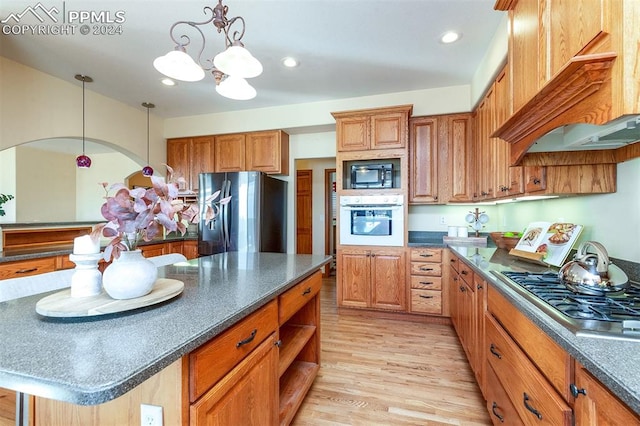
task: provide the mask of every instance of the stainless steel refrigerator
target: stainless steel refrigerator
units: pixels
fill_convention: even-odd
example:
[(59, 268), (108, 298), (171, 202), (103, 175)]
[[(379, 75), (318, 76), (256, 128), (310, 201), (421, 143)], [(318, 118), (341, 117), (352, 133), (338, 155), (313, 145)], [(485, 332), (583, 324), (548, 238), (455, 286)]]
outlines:
[(259, 172), (235, 172), (231, 173), (200, 173), (199, 178), (199, 201), (201, 216), (205, 211), (205, 199), (219, 189), (222, 193), (214, 202), (231, 195), (230, 203), (221, 205), (219, 215), (208, 225), (202, 216), (198, 226), (198, 251), (201, 256), (231, 251), (252, 252), (286, 252), (287, 237), (286, 233), (287, 223), (287, 182)]

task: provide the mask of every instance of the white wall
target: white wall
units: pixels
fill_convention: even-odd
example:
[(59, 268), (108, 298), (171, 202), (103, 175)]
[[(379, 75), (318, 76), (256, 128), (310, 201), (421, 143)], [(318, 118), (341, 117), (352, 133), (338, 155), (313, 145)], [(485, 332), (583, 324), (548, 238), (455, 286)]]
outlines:
[[(16, 175), (15, 171), (16, 153), (14, 148), (1, 151), (0, 149), (0, 193), (7, 195), (11, 195), (15, 196), (16, 192)], [(5, 216), (0, 216), (0, 223), (11, 223), (16, 221), (16, 201), (14, 198), (1, 206), (5, 212)]]
[[(82, 83), (75, 81), (71, 75), (69, 81), (62, 80), (7, 59), (0, 56), (0, 86), (3, 92), (0, 101), (0, 150), (36, 140), (55, 138), (82, 138)], [(140, 164), (146, 163), (147, 153), (147, 111), (141, 106), (137, 109), (91, 91), (91, 84), (85, 84), (85, 139), (101, 142), (118, 150)], [(153, 168), (164, 172), (163, 164), (166, 160), (166, 144), (163, 133), (163, 120), (150, 113), (149, 127), (150, 161)]]

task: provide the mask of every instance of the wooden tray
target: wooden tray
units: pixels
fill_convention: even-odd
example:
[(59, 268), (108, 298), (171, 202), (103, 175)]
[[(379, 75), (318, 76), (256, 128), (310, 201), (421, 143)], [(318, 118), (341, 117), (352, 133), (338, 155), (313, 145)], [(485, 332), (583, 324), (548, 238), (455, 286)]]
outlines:
[(70, 288), (48, 296), (37, 302), (36, 307), (36, 312), (43, 316), (63, 318), (82, 317), (90, 317), (129, 311), (157, 304), (179, 295), (184, 290), (184, 282), (172, 279), (161, 278), (156, 281), (152, 290), (149, 294), (138, 298), (121, 300), (113, 299), (103, 292), (99, 295), (79, 298), (72, 298)]

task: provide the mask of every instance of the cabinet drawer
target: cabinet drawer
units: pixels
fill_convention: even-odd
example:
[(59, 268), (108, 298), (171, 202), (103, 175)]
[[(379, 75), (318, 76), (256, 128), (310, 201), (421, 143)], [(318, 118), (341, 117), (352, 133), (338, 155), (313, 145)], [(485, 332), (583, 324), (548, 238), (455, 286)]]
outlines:
[(442, 265), (439, 263), (412, 262), (411, 262), (411, 275), (439, 276), (441, 276), (442, 272)]
[(277, 319), (278, 312), (277, 303), (274, 299), (268, 304), (199, 348), (189, 354), (189, 387), (190, 403), (197, 399), (226, 374), (268, 336), (278, 328)]
[(411, 289), (411, 312), (435, 314), (442, 315), (442, 293), (439, 291), (431, 290)]
[(40, 274), (55, 271), (55, 257), (45, 258), (25, 261), (5, 263), (0, 265), (0, 280), (3, 279), (16, 278)]
[(572, 425), (572, 410), (535, 367), (491, 315), (486, 314), (486, 332), (485, 355), (516, 410), (525, 424), (533, 425), (568, 426)]
[(410, 260), (420, 262), (428, 262), (441, 263), (442, 259), (442, 249), (422, 248), (415, 248), (411, 249)]
[(545, 376), (557, 391), (566, 400), (571, 400), (570, 390), (572, 364), (570, 355), (519, 311), (492, 286), (488, 287), (488, 309), (512, 338), (522, 349), (533, 363)]
[(421, 276), (411, 276), (411, 289), (438, 290), (442, 290), (442, 281), (441, 277), (435, 277), (427, 276), (429, 277)]
[(321, 273), (317, 272), (311, 276), (290, 289), (285, 293), (279, 296), (279, 324), (283, 324), (295, 313), (313, 298), (320, 290), (322, 284)]
[(511, 402), (506, 392), (500, 383), (492, 367), (488, 364), (486, 367), (486, 406), (493, 424), (497, 426), (502, 424), (507, 425), (519, 426), (523, 424), (515, 408)]

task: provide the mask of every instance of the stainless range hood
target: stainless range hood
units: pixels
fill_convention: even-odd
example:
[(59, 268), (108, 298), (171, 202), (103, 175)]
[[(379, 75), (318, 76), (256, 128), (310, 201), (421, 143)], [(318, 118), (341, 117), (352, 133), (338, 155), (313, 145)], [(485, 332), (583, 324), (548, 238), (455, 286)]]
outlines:
[(601, 149), (615, 149), (635, 142), (640, 141), (640, 116), (628, 115), (612, 121), (604, 125), (580, 124), (571, 124), (560, 127), (551, 131), (537, 140), (527, 152), (573, 151)]

